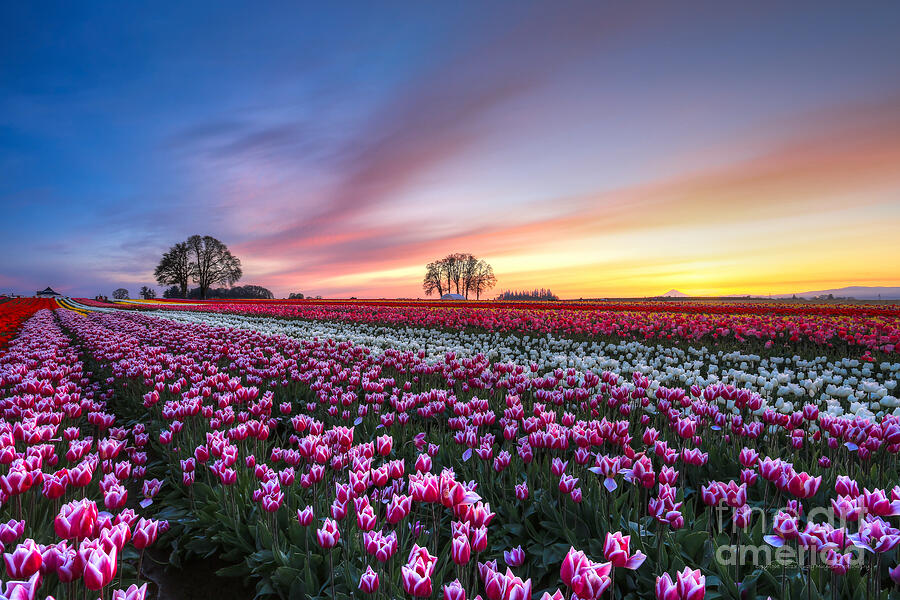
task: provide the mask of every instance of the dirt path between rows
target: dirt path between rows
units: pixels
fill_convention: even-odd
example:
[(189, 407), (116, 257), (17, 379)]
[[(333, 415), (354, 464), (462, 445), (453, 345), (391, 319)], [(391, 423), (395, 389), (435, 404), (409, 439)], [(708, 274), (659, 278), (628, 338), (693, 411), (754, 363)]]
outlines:
[(256, 591), (239, 579), (222, 577), (216, 574), (216, 570), (229, 565), (217, 559), (197, 559), (184, 563), (179, 570), (168, 566), (165, 552), (154, 552), (148, 551), (142, 566), (143, 579), (151, 583), (150, 587), (154, 588), (152, 597), (156, 600), (252, 600)]

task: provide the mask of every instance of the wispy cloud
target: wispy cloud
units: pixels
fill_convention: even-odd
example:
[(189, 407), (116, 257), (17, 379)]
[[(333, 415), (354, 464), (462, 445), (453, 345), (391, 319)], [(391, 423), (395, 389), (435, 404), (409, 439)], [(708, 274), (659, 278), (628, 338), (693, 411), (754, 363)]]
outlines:
[[(508, 30), (499, 35), (493, 29), (481, 32), (481, 39), (472, 41), (459, 52), (427, 66), (399, 85), (345, 142), (332, 157), (331, 169), (335, 175), (335, 182), (315, 206), (278, 231), (261, 235), (245, 245), (249, 252), (279, 253), (292, 248), (308, 247), (308, 241), (327, 235), (341, 237), (346, 226), (356, 226), (368, 209), (390, 202), (406, 192), (432, 169), (463, 154), (491, 131), (491, 120), (509, 103), (543, 85), (567, 62), (583, 61), (593, 52), (601, 51), (607, 37), (619, 35), (636, 16), (625, 8), (615, 11), (589, 11), (576, 20), (562, 11), (536, 8), (527, 15), (508, 24)], [(274, 137), (280, 142), (294, 138), (289, 129), (281, 128), (274, 131), (254, 132), (252, 139)]]
[[(489, 224), (479, 223), (436, 236), (428, 223), (413, 228), (403, 223), (347, 230), (341, 234), (304, 236), (282, 248), (280, 239), (264, 238), (267, 255), (298, 253), (299, 265), (292, 264), (266, 275), (282, 281), (326, 281), (336, 273), (356, 273), (363, 282), (368, 272), (420, 264), (451, 249), (469, 249), (498, 259), (581, 244), (586, 263), (603, 264), (604, 258), (591, 252), (598, 239), (612, 235), (640, 236), (652, 245), (655, 230), (667, 231), (685, 227), (698, 232), (751, 224), (762, 237), (770, 228), (767, 222), (786, 222), (809, 215), (810, 228), (825, 215), (846, 210), (848, 197), (859, 196), (853, 207), (862, 215), (882, 212), (884, 218), (900, 221), (900, 211), (889, 213), (894, 191), (900, 189), (900, 175), (895, 168), (900, 161), (900, 109), (888, 102), (879, 106), (842, 107), (818, 116), (817, 124), (803, 123), (791, 137), (775, 131), (769, 147), (744, 160), (711, 169), (583, 197), (550, 199), (536, 204), (552, 203), (556, 210), (554, 217), (527, 221), (528, 207), (519, 212), (526, 217), (511, 224), (499, 219)], [(819, 251), (816, 246), (804, 247), (808, 233), (798, 229), (794, 261)], [(573, 277), (583, 265), (555, 267)], [(414, 282), (408, 282), (394, 291), (410, 294), (416, 290)], [(341, 293), (350, 287), (328, 287), (324, 293)], [(651, 256), (643, 256), (639, 265), (654, 264)], [(533, 277), (540, 277), (540, 265), (534, 265)], [(669, 258), (660, 258), (656, 262), (664, 265)], [(762, 265), (768, 258), (759, 256)]]

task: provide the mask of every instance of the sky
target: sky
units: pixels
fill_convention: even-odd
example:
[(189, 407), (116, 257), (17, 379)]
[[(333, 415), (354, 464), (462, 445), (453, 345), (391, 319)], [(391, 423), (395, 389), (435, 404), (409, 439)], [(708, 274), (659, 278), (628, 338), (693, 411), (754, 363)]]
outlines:
[(492, 264), (499, 281), (496, 290), (548, 287), (563, 298), (657, 295), (673, 288), (692, 295), (788, 293), (853, 285), (900, 286), (900, 3), (894, 2), (450, 2), (220, 3), (5, 2), (0, 7), (0, 290), (29, 294), (48, 285), (76, 297), (154, 285), (153, 270), (163, 251), (192, 234), (211, 235), (225, 242), (244, 265), (242, 283), (266, 286), (279, 298), (295, 291), (327, 297), (420, 297), (425, 263), (453, 252), (471, 252)]

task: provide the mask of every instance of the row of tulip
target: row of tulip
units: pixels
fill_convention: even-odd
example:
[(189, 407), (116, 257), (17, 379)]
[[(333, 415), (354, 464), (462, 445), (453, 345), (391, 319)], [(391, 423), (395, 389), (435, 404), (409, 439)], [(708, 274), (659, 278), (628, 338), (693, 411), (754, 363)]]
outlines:
[(819, 311), (795, 314), (724, 312), (717, 305), (708, 304), (703, 312), (669, 311), (669, 303), (645, 304), (638, 310), (627, 304), (610, 308), (602, 304), (595, 310), (568, 308), (549, 309), (538, 303), (516, 306), (473, 304), (466, 303), (456, 307), (435, 304), (413, 303), (406, 305), (387, 302), (305, 303), (268, 302), (223, 302), (145, 303), (141, 307), (291, 318), (405, 326), (543, 335), (547, 333), (578, 338), (622, 338), (649, 341), (684, 341), (723, 345), (738, 348), (753, 344), (765, 350), (776, 348), (827, 348), (840, 355), (859, 354), (870, 351), (891, 354), (900, 351), (900, 311), (892, 308), (873, 314), (868, 308), (848, 309), (836, 314), (823, 305)]
[[(159, 481), (145, 479), (147, 435), (140, 426), (121, 427), (105, 405), (111, 393), (86, 370), (78, 351), (50, 311), (41, 309), (27, 321), (17, 338), (0, 355), (0, 512), (0, 549), (4, 549), (4, 583), (0, 597), (20, 600), (38, 598), (82, 598), (92, 591), (104, 597), (110, 588), (114, 600), (143, 600), (148, 587), (137, 582), (141, 555), (167, 524), (137, 516), (137, 501), (128, 502), (129, 491), (143, 490), (144, 496), (151, 497)], [(41, 302), (30, 302), (32, 309)]]
[[(296, 300), (274, 299), (241, 299), (217, 300), (163, 299), (128, 301), (165, 305), (254, 304), (294, 306), (310, 305), (315, 306), (331, 306), (351, 303), (361, 305), (408, 308), (432, 308), (436, 306), (451, 308), (473, 308), (539, 310), (551, 311), (560, 310), (637, 312), (662, 312), (700, 314), (812, 315), (851, 316), (867, 315), (872, 316), (900, 317), (900, 305), (893, 303), (835, 303), (760, 301), (724, 301), (720, 299), (682, 301), (667, 299), (639, 300), (592, 300), (540, 302), (530, 301), (464, 300), (440, 300), (330, 299), (310, 299)], [(89, 305), (100, 307), (121, 307), (121, 303), (92, 300), (85, 300)]]
[(366, 324), (293, 320), (228, 314), (169, 311), (148, 313), (188, 323), (197, 323), (253, 330), (267, 335), (280, 334), (300, 339), (324, 338), (351, 342), (380, 353), (392, 349), (425, 353), (425, 360), (441, 360), (448, 351), (459, 357), (483, 356), (493, 362), (536, 365), (536, 371), (543, 373), (554, 369), (575, 367), (579, 372), (612, 370), (629, 379), (636, 373), (649, 378), (653, 383), (647, 393), (654, 394), (657, 386), (685, 388), (729, 385), (759, 394), (762, 399), (757, 415), (770, 408), (787, 414), (807, 402), (814, 402), (829, 414), (836, 416), (847, 414), (878, 419), (888, 412), (900, 416), (900, 401), (896, 396), (900, 362), (872, 362), (855, 359), (830, 360), (826, 357), (767, 357), (737, 352), (712, 351), (704, 347), (667, 348), (631, 341), (604, 344), (583, 342), (548, 335), (538, 337), (414, 328), (408, 327), (400, 329)]
[(14, 336), (24, 322), (39, 310), (55, 308), (57, 303), (51, 299), (37, 298), (0, 298), (0, 351), (4, 348)]
[[(58, 318), (81, 347), (92, 371), (107, 385), (106, 408), (147, 435), (148, 472), (165, 483), (150, 510), (173, 524), (165, 539), (176, 561), (183, 553), (220, 554), (237, 563), (222, 572), (256, 579), (260, 594), (337, 597), (360, 593), (459, 599), (481, 594), (489, 600), (571, 596), (593, 600), (604, 595), (674, 598), (781, 596), (851, 596), (863, 587), (876, 597), (890, 592), (900, 533), (893, 524), (900, 507), (900, 488), (895, 486), (900, 438), (900, 420), (889, 413), (869, 418), (830, 415), (813, 401), (788, 413), (762, 408), (762, 395), (725, 384), (669, 388), (636, 371), (626, 380), (618, 373), (489, 361), (484, 355), (427, 360), (426, 353), (387, 347), (380, 352), (347, 341), (296, 338), (127, 313), (80, 314), (58, 310)], [(764, 536), (780, 548), (822, 555), (821, 564), (808, 559), (772, 570), (760, 561), (730, 565), (720, 550), (765, 545)]]

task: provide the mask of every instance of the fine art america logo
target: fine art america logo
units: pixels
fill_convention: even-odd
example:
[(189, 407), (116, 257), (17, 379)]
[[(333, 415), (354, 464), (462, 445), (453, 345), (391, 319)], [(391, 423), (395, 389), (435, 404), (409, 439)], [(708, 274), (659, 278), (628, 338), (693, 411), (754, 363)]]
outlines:
[[(864, 563), (864, 549), (869, 547), (857, 534), (847, 534), (847, 520), (842, 517), (838, 519), (832, 510), (821, 507), (812, 508), (806, 517), (807, 525), (801, 530), (798, 515), (790, 511), (782, 511), (776, 514), (770, 527), (770, 515), (763, 509), (744, 506), (739, 518), (732, 518), (732, 508), (720, 503), (715, 508), (718, 531), (724, 531), (730, 520), (732, 537), (737, 543), (720, 545), (716, 551), (716, 561), (723, 566), (752, 566), (772, 569), (795, 568), (825, 568), (845, 572), (855, 567), (862, 567)], [(744, 544), (740, 542), (740, 532), (747, 532), (755, 517), (759, 519), (758, 524), (762, 531), (773, 531), (773, 534), (763, 536), (764, 544)], [(866, 522), (865, 509), (861, 507), (856, 514), (860, 523)], [(873, 523), (882, 521), (875, 516)]]

